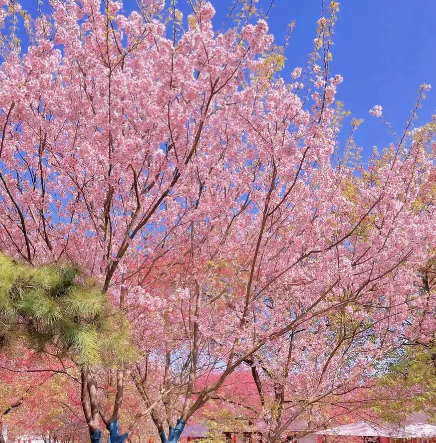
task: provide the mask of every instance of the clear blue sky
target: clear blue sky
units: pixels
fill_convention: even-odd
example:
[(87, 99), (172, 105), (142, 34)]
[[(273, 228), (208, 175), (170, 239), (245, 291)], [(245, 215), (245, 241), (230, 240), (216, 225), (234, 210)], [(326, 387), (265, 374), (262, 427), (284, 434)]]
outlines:
[[(334, 37), (332, 74), (339, 73), (344, 77), (344, 82), (339, 86), (338, 97), (352, 113), (353, 117), (365, 119), (365, 123), (359, 130), (356, 138), (359, 145), (364, 147), (364, 152), (369, 153), (375, 144), (381, 149), (392, 140), (380, 120), (367, 113), (376, 104), (382, 105), (384, 114), (397, 132), (401, 132), (414, 104), (418, 86), (423, 83), (431, 83), (433, 88), (420, 112), (419, 124), (427, 121), (436, 110), (436, 0), (342, 0)], [(295, 66), (305, 66), (308, 53), (312, 50), (317, 20), (320, 16), (321, 0), (276, 0), (269, 16), (270, 31), (275, 35), (276, 44), (282, 44), (287, 30), (287, 24), (296, 19), (296, 26), (292, 34), (286, 54), (287, 60), (282, 75), (286, 80), (290, 80), (290, 74)], [(227, 14), (233, 0), (211, 0), (217, 12), (215, 22), (218, 28)], [(187, 15), (190, 10), (187, 0), (178, 0), (178, 7)], [(36, 0), (22, 0), (23, 7), (35, 10)], [(135, 8), (135, 0), (124, 0), (125, 10), (129, 11)], [(258, 7), (265, 9), (269, 6), (271, 0), (259, 0)]]

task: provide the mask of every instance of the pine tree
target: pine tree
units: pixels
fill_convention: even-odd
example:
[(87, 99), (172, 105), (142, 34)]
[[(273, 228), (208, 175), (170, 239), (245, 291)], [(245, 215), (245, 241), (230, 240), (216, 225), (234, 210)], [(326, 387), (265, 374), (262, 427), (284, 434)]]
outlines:
[(116, 316), (110, 309), (106, 296), (92, 280), (84, 278), (79, 269), (73, 265), (43, 266), (35, 267), (17, 262), (0, 253), (0, 346), (9, 346), (15, 339), (24, 340), (29, 347), (42, 350), (49, 344), (54, 345), (56, 350), (62, 354), (78, 357), (80, 365), (88, 365), (103, 360), (124, 360), (127, 356), (126, 351), (127, 325), (118, 312)]

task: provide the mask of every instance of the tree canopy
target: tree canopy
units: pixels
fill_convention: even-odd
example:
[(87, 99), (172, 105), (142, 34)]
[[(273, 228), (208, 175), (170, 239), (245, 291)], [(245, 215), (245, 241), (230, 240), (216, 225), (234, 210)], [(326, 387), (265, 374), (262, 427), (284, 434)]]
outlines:
[[(32, 18), (16, 1), (2, 0), (4, 59), (0, 68), (0, 246), (2, 253), (0, 265), (5, 272), (0, 296), (5, 340), (20, 331), (59, 350), (74, 348), (79, 358), (70, 357), (80, 373), (81, 403), (92, 441), (99, 441), (102, 420), (114, 443), (126, 438), (118, 434), (118, 421), (122, 415), (124, 392), (134, 385), (142, 405), (132, 423), (146, 416), (164, 442), (176, 443), (184, 424), (215, 398), (229, 376), (245, 367), (251, 370), (259, 396), (257, 428), (266, 443), (279, 441), (292, 421), (331, 396), (345, 396), (382, 372), (386, 356), (403, 346), (404, 338), (432, 340), (435, 302), (430, 291), (420, 291), (420, 273), (435, 248), (435, 122), (414, 128), (413, 122), (428, 85), (420, 86), (415, 110), (402, 133), (390, 145), (363, 162), (354, 144), (353, 133), (359, 124), (355, 119), (344, 149), (340, 140), (345, 108), (334, 97), (343, 77), (330, 72), (331, 48), (338, 3), (333, 1), (324, 9), (307, 67), (281, 77), (283, 51), (274, 45), (266, 20), (253, 13), (250, 2), (236, 3), (235, 24), (215, 31), (211, 22), (216, 10), (210, 2), (196, 1), (186, 22), (173, 2), (169, 11), (161, 1), (140, 1), (137, 10), (126, 15), (119, 0), (52, 0), (51, 11)], [(30, 36), (30, 46), (22, 51), (13, 38), (16, 17), (22, 16)], [(135, 356), (131, 357), (124, 340), (128, 319)], [(383, 119), (381, 106), (375, 106), (370, 113)], [(210, 374), (218, 374), (212, 383), (202, 383)]]

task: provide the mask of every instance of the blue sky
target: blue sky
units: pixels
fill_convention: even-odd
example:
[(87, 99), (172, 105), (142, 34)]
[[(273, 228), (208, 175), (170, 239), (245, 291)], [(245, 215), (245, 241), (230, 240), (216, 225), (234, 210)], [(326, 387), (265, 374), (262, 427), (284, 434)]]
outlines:
[[(351, 111), (353, 117), (365, 119), (356, 136), (357, 143), (367, 155), (375, 144), (382, 149), (392, 140), (380, 120), (368, 114), (369, 109), (377, 104), (383, 107), (384, 114), (397, 132), (401, 132), (415, 102), (416, 92), (421, 83), (430, 83), (434, 87), (420, 111), (419, 123), (427, 122), (436, 110), (436, 0), (342, 0), (334, 37), (332, 75), (338, 73), (344, 77), (344, 82), (339, 87), (337, 98), (344, 102), (346, 109)], [(287, 31), (287, 25), (293, 20), (297, 21), (286, 54), (287, 60), (282, 75), (286, 80), (291, 80), (290, 74), (295, 66), (305, 66), (308, 54), (312, 50), (317, 20), (320, 16), (321, 0), (275, 0), (269, 15), (270, 30), (275, 36), (275, 43), (282, 44)], [(217, 12), (215, 20), (218, 29), (228, 12), (233, 0), (211, 0)], [(187, 15), (190, 10), (187, 0), (178, 0), (178, 7)], [(22, 0), (23, 7), (35, 10), (36, 0)], [(124, 0), (125, 10), (129, 11), (135, 8), (135, 0)], [(271, 0), (259, 0), (258, 7), (267, 9)]]

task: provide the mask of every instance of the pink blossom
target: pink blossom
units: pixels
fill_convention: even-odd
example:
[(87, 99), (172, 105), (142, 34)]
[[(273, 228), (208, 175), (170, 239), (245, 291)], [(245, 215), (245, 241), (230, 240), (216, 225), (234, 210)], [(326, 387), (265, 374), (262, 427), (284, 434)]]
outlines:
[(269, 28), (267, 22), (264, 20), (262, 19), (257, 22), (256, 29), (257, 33), (258, 33), (261, 35), (263, 35), (267, 33)]
[(342, 83), (343, 81), (343, 77), (341, 75), (337, 74), (336, 76), (335, 74), (335, 77), (331, 79), (331, 83), (335, 85), (338, 85)]
[(378, 105), (375, 105), (369, 112), (370, 114), (375, 116), (379, 118), (382, 116), (382, 106)]
[(295, 68), (292, 72), (291, 75), (293, 79), (296, 79), (300, 77), (302, 73), (302, 68), (300, 67)]
[(215, 9), (210, 2), (206, 2), (200, 6), (197, 12), (200, 16), (202, 21), (210, 21), (213, 17), (215, 14)]

